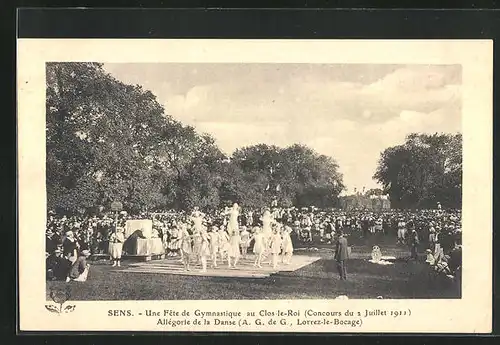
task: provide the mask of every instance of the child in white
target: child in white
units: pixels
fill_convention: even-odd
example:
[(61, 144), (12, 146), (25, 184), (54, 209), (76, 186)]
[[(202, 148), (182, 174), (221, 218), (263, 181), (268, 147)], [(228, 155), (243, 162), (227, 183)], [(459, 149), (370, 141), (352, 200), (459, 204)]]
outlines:
[(250, 240), (250, 234), (248, 231), (246, 226), (243, 226), (240, 234), (241, 240), (240, 246), (243, 259), (245, 259), (247, 254)]
[(224, 262), (224, 258), (227, 257), (227, 253), (229, 248), (229, 237), (226, 231), (222, 228), (220, 228), (218, 232), (219, 236), (219, 242), (218, 249), (222, 263)]
[(380, 248), (377, 246), (373, 246), (372, 251), (371, 258), (372, 256), (372, 262), (376, 263), (381, 261), (382, 256)]
[(281, 251), (282, 239), (280, 234), (279, 233), (277, 228), (275, 228), (271, 237), (270, 242), (270, 251), (272, 255), (272, 265), (275, 270), (277, 267), (278, 261), (278, 257)]
[(261, 219), (263, 225), (262, 228), (262, 232), (264, 236), (268, 238), (271, 237), (272, 231), (271, 227), (272, 219), (270, 211), (266, 209)]
[(228, 268), (231, 268), (231, 261), (233, 261), (233, 268), (236, 268), (236, 265), (240, 257), (240, 246), (241, 238), (238, 230), (234, 230), (232, 234), (229, 241), (228, 260)]
[(231, 236), (233, 232), (239, 231), (238, 230), (238, 226), (239, 228), (238, 221), (239, 211), (239, 207), (237, 203), (234, 203), (229, 213), (229, 221), (228, 228), (227, 228), (229, 236)]
[(289, 264), (291, 263), (291, 259), (293, 254), (293, 245), (290, 234), (293, 230), (288, 226), (286, 226), (283, 231), (282, 248), (282, 263)]
[(217, 227), (213, 226), (211, 231), (208, 233), (210, 245), (210, 251), (212, 262), (212, 268), (216, 268), (217, 266), (217, 257), (219, 250), (220, 238)]
[(256, 227), (253, 237), (254, 242), (253, 251), (256, 257), (254, 264), (254, 266), (261, 268), (262, 268), (261, 264), (262, 258), (263, 253), (265, 249), (264, 236), (261, 229)]
[(201, 233), (200, 231), (201, 243), (200, 252), (199, 254), (202, 266), (202, 268), (201, 272), (206, 272), (207, 270), (207, 259), (210, 255), (209, 240), (208, 234), (205, 228), (202, 228)]
[(193, 249), (192, 248), (192, 237), (185, 226), (181, 226), (181, 229), (179, 233), (181, 234), (180, 239), (181, 244), (180, 245), (181, 256), (184, 269), (184, 270), (189, 271), (190, 269), (190, 261)]

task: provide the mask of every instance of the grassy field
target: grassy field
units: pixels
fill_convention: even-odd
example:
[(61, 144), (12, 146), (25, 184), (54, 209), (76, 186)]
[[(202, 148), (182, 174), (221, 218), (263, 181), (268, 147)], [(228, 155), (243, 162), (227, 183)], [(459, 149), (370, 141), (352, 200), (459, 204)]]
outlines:
[(109, 265), (103, 262), (93, 264), (87, 281), (82, 283), (74, 282), (47, 282), (47, 299), (51, 288), (62, 289), (69, 284), (73, 300), (182, 300), (215, 299), (237, 300), (244, 299), (331, 299), (343, 294), (352, 299), (374, 299), (381, 295), (384, 299), (425, 298), (460, 298), (460, 290), (448, 280), (433, 276), (422, 259), (418, 262), (408, 261), (403, 258), (396, 261), (394, 265), (383, 266), (370, 263), (366, 260), (374, 243), (380, 245), (384, 255), (400, 255), (406, 248), (400, 248), (391, 243), (385, 243), (375, 238), (368, 240), (351, 238), (353, 258), (348, 261), (348, 281), (340, 281), (332, 258), (333, 254), (332, 245), (320, 245), (317, 251), (297, 250), (295, 255), (312, 255), (322, 257), (319, 261), (293, 272), (280, 273), (267, 278), (231, 278), (112, 272)]

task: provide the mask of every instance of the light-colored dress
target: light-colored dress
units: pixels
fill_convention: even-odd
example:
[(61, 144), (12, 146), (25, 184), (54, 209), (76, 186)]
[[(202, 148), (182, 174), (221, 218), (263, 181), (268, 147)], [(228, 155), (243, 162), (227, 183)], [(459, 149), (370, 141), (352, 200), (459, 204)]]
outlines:
[(263, 226), (262, 230), (264, 237), (270, 237), (272, 232), (271, 225), (272, 220), (271, 215), (269, 211), (265, 211), (263, 216), (262, 218), (262, 222)]
[(239, 210), (236, 208), (232, 208), (230, 212), (229, 222), (228, 227), (228, 231), (229, 235), (232, 235), (233, 232), (238, 231), (238, 220)]
[(201, 231), (198, 231), (194, 230), (193, 237), (193, 253), (196, 255), (200, 255), (201, 251), (201, 245), (203, 240), (201, 236)]
[(196, 211), (194, 211), (192, 216), (191, 219), (193, 222), (194, 227), (194, 231), (200, 231), (202, 230), (203, 216), (200, 212)]
[(271, 238), (270, 245), (270, 250), (272, 254), (279, 254), (281, 251), (282, 238), (281, 237), (279, 234), (273, 234)]
[(201, 243), (199, 255), (201, 257), (206, 257), (210, 256), (210, 251), (208, 233), (205, 231), (201, 231), (200, 235), (201, 241)]
[(382, 257), (382, 254), (379, 248), (377, 247), (375, 248), (373, 248), (371, 256), (372, 258), (372, 262), (380, 262)]
[(241, 241), (240, 246), (243, 248), (245, 248), (249, 246), (250, 238), (250, 234), (247, 230), (243, 230), (245, 231), (242, 231), (240, 235), (241, 235)]
[(282, 247), (284, 253), (293, 253), (293, 244), (290, 235), (291, 234), (287, 231), (286, 230), (283, 234)]
[(109, 248), (109, 253), (112, 259), (120, 259), (122, 255), (123, 244), (125, 240), (124, 235), (123, 233), (119, 232), (115, 233), (112, 233), (110, 237)]
[(219, 244), (218, 246), (219, 252), (227, 252), (229, 249), (229, 237), (227, 233), (223, 230), (221, 230), (218, 232), (219, 236)]
[(171, 231), (171, 236), (169, 245), (169, 249), (172, 250), (176, 250), (180, 249), (181, 243), (181, 241), (179, 241), (179, 231), (177, 228), (173, 228)]
[(219, 242), (220, 244), (219, 233), (217, 232), (213, 231), (209, 233), (208, 234), (210, 245), (210, 251), (212, 255), (218, 253), (219, 249)]
[(236, 258), (240, 257), (241, 253), (240, 252), (240, 246), (241, 238), (240, 236), (236, 231), (231, 237), (229, 241), (229, 245), (228, 256), (235, 258)]
[(253, 253), (257, 254), (261, 254), (263, 253), (265, 249), (264, 236), (262, 233), (256, 233), (254, 236), (254, 240)]
[(179, 238), (179, 240), (181, 244), (181, 251), (186, 255), (190, 255), (192, 252), (193, 251), (192, 246), (192, 238), (191, 238), (187, 229), (182, 229), (184, 230), (181, 230), (180, 234), (182, 234)]

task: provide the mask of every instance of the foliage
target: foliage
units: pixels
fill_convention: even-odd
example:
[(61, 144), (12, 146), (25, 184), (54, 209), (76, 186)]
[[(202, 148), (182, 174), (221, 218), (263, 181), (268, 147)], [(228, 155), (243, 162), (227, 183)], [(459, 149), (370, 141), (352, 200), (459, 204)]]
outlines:
[[(236, 151), (232, 158), (232, 163), (238, 166), (244, 175), (249, 176), (243, 180), (251, 183), (253, 187), (244, 188), (239, 198), (243, 204), (255, 204), (256, 200), (269, 199), (269, 197), (276, 197), (282, 205), (292, 205), (299, 206), (314, 205), (318, 207), (332, 206), (336, 203), (338, 195), (343, 189), (342, 177), (338, 170), (338, 166), (332, 158), (323, 155), (319, 155), (308, 147), (300, 145), (295, 145), (285, 148), (261, 144), (254, 146), (246, 147)], [(252, 195), (248, 196), (247, 189), (252, 191)], [(247, 202), (247, 197), (254, 199)]]
[(253, 207), (269, 206), (271, 196), (278, 196), (283, 204), (312, 205), (333, 205), (339, 192), (343, 189), (342, 177), (333, 158), (317, 154), (307, 147), (296, 145), (286, 148), (263, 145), (242, 148), (229, 157), (224, 156), (211, 136), (198, 134), (193, 127), (183, 125), (168, 115), (152, 93), (137, 85), (126, 85), (107, 74), (100, 63), (47, 63), (46, 68), (46, 171), (48, 208), (62, 212), (74, 213), (97, 208), (102, 205), (107, 209), (112, 201), (121, 201), (127, 211), (155, 210), (165, 208), (189, 209), (195, 206), (207, 209), (234, 202)]
[(460, 208), (462, 201), (461, 195), (462, 185), (462, 135), (436, 134), (430, 135), (414, 133), (408, 136), (403, 145), (391, 147), (382, 152), (374, 178), (384, 186), (384, 191), (389, 194), (392, 205), (398, 208), (434, 208), (438, 201), (443, 207)]

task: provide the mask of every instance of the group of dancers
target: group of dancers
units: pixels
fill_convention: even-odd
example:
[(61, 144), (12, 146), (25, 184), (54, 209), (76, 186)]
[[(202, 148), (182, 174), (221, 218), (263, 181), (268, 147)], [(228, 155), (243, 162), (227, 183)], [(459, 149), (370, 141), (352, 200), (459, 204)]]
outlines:
[(253, 243), (252, 251), (255, 256), (253, 267), (261, 268), (264, 261), (269, 260), (269, 264), (276, 270), (280, 256), (282, 264), (290, 264), (293, 253), (293, 246), (290, 234), (292, 230), (289, 226), (285, 226), (273, 220), (270, 211), (266, 210), (261, 218), (262, 226), (249, 229), (245, 226), (240, 226), (238, 222), (239, 206), (235, 203), (229, 212), (229, 218), (227, 223), (219, 227), (215, 226), (207, 227), (204, 223), (204, 214), (195, 208), (191, 216), (192, 226), (190, 234), (187, 224), (180, 224), (176, 232), (172, 235), (170, 249), (178, 251), (185, 270), (189, 271), (193, 262), (201, 266), (201, 271), (206, 273), (208, 262), (213, 270), (218, 267), (219, 262), (223, 265), (227, 263), (227, 268), (236, 269), (240, 258), (247, 258), (250, 245)]

